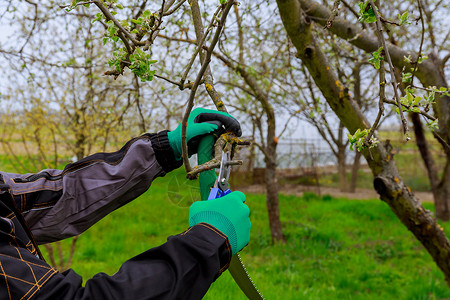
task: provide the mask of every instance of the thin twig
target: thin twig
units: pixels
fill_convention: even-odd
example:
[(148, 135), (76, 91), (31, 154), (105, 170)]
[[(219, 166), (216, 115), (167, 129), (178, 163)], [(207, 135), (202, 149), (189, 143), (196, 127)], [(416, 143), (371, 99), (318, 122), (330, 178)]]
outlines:
[[(162, 79), (174, 85), (177, 85), (180, 89), (181, 90), (187, 89), (191, 89), (193, 85), (193, 82), (189, 82), (185, 84), (181, 85), (181, 83), (177, 82), (176, 82), (165, 77), (157, 74), (154, 74), (155, 77)], [(200, 83), (200, 84), (204, 82), (204, 80), (203, 79)]]
[[(208, 65), (207, 71), (206, 69), (205, 74), (205, 87), (208, 94), (218, 110), (224, 112), (228, 112), (221, 98), (221, 96), (214, 87), (213, 77), (211, 70)], [(202, 15), (200, 10), (199, 5), (197, 0), (188, 0), (191, 7), (192, 16), (196, 37), (197, 42), (201, 41), (204, 34), (204, 27), (202, 23)], [(199, 51), (200, 59), (200, 63), (202, 64), (205, 58), (205, 55), (203, 51)], [(198, 43), (197, 46), (201, 47), (205, 46)], [(221, 9), (225, 7), (225, 5), (221, 5)], [(237, 3), (232, 0), (228, 0), (234, 3)]]
[[(418, 113), (422, 115), (430, 120), (435, 121), (437, 118), (431, 115), (424, 111), (420, 110)], [(386, 99), (384, 102), (389, 104), (393, 104), (393, 105), (397, 106), (397, 102), (395, 101)], [(401, 105), (407, 109), (405, 110), (408, 110), (412, 108), (414, 108), (410, 106), (405, 104), (403, 104)]]
[(135, 46), (144, 46), (146, 42), (143, 42), (136, 40), (130, 32), (124, 28), (105, 6), (98, 0), (93, 0), (95, 1), (92, 1), (100, 10), (105, 16), (107, 19), (113, 21), (113, 22), (117, 27), (128, 39), (132, 41)]
[(395, 73), (393, 65), (386, 42), (383, 36), (383, 31), (379, 15), (376, 7), (373, 1), (369, 0), (370, 5), (371, 5), (376, 17), (376, 25), (379, 39), (383, 47), (384, 52), (389, 66), (391, 77), (391, 82), (393, 86), (395, 98), (397, 102), (402, 123), (403, 127), (404, 134), (406, 134), (406, 140), (409, 141), (410, 139), (409, 134), (409, 130), (408, 125), (402, 110), (400, 98), (398, 94), (398, 85), (395, 77)]
[[(95, 2), (93, 1), (87, 1), (85, 2), (80, 2), (75, 5), (75, 7), (78, 6), (90, 4), (92, 4)], [(58, 6), (62, 9), (69, 7), (73, 6), (71, 5), (73, 4), (70, 4), (66, 5), (60, 5)]]
[(419, 86), (412, 85), (414, 86), (410, 86), (411, 88), (418, 89), (430, 92), (434, 92), (438, 94), (445, 94), (448, 92), (446, 91), (441, 91), (437, 89), (433, 89)]
[(324, 25), (324, 29), (328, 29), (331, 28), (332, 25), (335, 18), (338, 14), (339, 6), (341, 1), (339, 0), (335, 0), (333, 6), (332, 11), (329, 18), (328, 19), (325, 26)]
[[(153, 42), (160, 30), (160, 27), (163, 21), (162, 19), (164, 15), (166, 1), (164, 0), (162, 2), (161, 8), (159, 12), (158, 16), (155, 21), (156, 25), (151, 29), (151, 33), (149, 34), (149, 38), (143, 43), (145, 43), (145, 47), (142, 49), (146, 52), (149, 48), (153, 43)], [(170, 5), (174, 3), (172, 1), (172, 3)]]
[[(217, 168), (219, 168), (221, 164), (221, 161), (215, 158), (203, 164), (195, 167), (187, 174), (187, 178), (189, 179), (193, 179), (197, 178), (197, 175), (205, 171), (208, 171)], [(240, 160), (233, 160), (228, 162), (226, 165), (229, 166), (242, 165), (244, 161)]]
[[(350, 10), (350, 11), (357, 19), (359, 18), (359, 14), (353, 7), (353, 6), (348, 3), (344, 0), (342, 0), (342, 2), (346, 8)], [(367, 29), (367, 24), (363, 22), (359, 22), (363, 28), (363, 29)]]
[(422, 53), (422, 49), (424, 40), (425, 28), (423, 14), (423, 9), (422, 5), (421, 0), (417, 0), (420, 14), (421, 23), (422, 29), (421, 36), (421, 40), (419, 50), (417, 57), (417, 59), (414, 63), (414, 69), (412, 73), (410, 85), (411, 86), (413, 85), (414, 77), (415, 79), (415, 74), (417, 70), (419, 62), (420, 57), (421, 59)]
[(188, 155), (186, 138), (187, 126), (187, 121), (194, 104), (194, 100), (197, 89), (210, 62), (212, 53), (218, 41), (227, 17), (232, 5), (234, 5), (234, 0), (230, 0), (226, 5), (223, 11), (222, 16), (208, 51), (207, 52), (201, 68), (197, 76), (193, 86), (191, 90), (186, 109), (183, 119), (182, 124), (182, 133), (181, 137), (182, 155), (183, 160), (185, 167), (186, 172), (189, 173), (192, 169), (190, 165)]
[(38, 18), (38, 5), (35, 3), (31, 1), (26, 0), (26, 2), (34, 6), (35, 16), (34, 15), (33, 25), (31, 29), (30, 30), (25, 42), (22, 46), (18, 52), (19, 54), (22, 53), (25, 47), (28, 43), (31, 38), (36, 27), (37, 22)]
[[(372, 125), (366, 138), (365, 141), (366, 147), (367, 145), (370, 150), (370, 140), (372, 137), (375, 131), (378, 127), (381, 119), (384, 114), (384, 103), (387, 99), (386, 98), (385, 87), (386, 89), (386, 81), (384, 65), (384, 56), (383, 54), (383, 59), (381, 63), (380, 62), (379, 75), (379, 110), (376, 119)], [(377, 31), (378, 39), (378, 45), (379, 47), (383, 46), (382, 41), (383, 37), (382, 35), (382, 31), (380, 30), (381, 31)], [(386, 52), (383, 47), (383, 52), (385, 53)]]
[(390, 24), (392, 25), (401, 26), (399, 23), (392, 21), (389, 20), (384, 18), (385, 17), (380, 16), (380, 20), (384, 23)]
[(166, 16), (170, 15), (180, 8), (184, 3), (187, 0), (181, 0), (175, 7), (168, 11), (163, 13), (163, 16)]
[(450, 53), (449, 53), (442, 59), (442, 63), (441, 67), (443, 70), (447, 62), (450, 58)]
[(221, 9), (220, 5), (214, 14), (208, 27), (200, 42), (199, 42), (195, 51), (190, 60), (182, 77), (180, 81), (180, 86), (183, 86), (185, 81), (192, 66), (197, 56), (202, 50), (202, 46), (204, 43), (209, 34), (212, 30), (212, 27), (217, 16)]
[(238, 29), (238, 34), (239, 40), (238, 38), (239, 52), (239, 63), (242, 65), (244, 65), (244, 35), (242, 26), (242, 22), (239, 13), (239, 9), (237, 5), (235, 7), (235, 13)]

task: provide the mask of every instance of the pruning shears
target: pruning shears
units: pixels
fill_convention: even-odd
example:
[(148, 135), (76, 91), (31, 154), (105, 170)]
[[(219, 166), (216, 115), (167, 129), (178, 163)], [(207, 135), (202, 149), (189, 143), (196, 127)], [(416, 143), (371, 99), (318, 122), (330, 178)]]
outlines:
[(231, 166), (227, 163), (231, 160), (231, 155), (230, 151), (222, 151), (221, 163), (220, 164), (219, 174), (212, 187), (209, 195), (208, 200), (219, 198), (231, 193), (230, 188), (229, 190), (228, 181), (231, 170)]

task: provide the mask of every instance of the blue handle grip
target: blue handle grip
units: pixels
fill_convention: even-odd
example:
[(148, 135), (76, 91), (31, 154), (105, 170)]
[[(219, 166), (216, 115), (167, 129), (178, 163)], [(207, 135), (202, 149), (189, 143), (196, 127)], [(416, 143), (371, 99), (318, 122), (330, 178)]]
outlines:
[(230, 191), (232, 190), (228, 189), (224, 191), (223, 191), (216, 187), (217, 188), (212, 188), (209, 195), (208, 200), (210, 200), (222, 197), (232, 192)]

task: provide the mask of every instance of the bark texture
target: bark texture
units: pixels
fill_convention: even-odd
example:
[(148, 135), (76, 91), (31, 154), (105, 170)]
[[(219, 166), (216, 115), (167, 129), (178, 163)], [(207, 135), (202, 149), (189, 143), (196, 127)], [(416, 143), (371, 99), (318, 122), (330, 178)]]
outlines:
[[(410, 230), (429, 252), (446, 277), (446, 281), (450, 284), (450, 243), (443, 231), (429, 211), (425, 210), (401, 178), (392, 159), (392, 155), (389, 153), (390, 145), (379, 145), (369, 151), (364, 151), (363, 153), (375, 177), (374, 186), (382, 200), (386, 202), (406, 227)], [(338, 80), (326, 58), (316, 42), (311, 29), (311, 20), (302, 8), (302, 0), (277, 0), (279, 11), (285, 28), (297, 51), (297, 55), (303, 62), (314, 79), (316, 84), (322, 92), (328, 103), (347, 129), (353, 134), (358, 128), (364, 129), (369, 128), (368, 124), (358, 106), (354, 104), (347, 90)], [(312, 6), (308, 9), (308, 15), (316, 7)], [(331, 29), (340, 21), (336, 18)], [(329, 12), (325, 19), (329, 18)]]

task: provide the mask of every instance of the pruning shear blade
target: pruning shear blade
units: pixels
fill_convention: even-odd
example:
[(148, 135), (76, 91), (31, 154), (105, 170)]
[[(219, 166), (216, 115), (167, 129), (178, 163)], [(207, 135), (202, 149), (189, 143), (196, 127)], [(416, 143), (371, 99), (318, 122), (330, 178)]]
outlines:
[(231, 160), (231, 156), (229, 151), (225, 152), (223, 150), (222, 155), (221, 162), (219, 171), (219, 175), (216, 182), (217, 182), (218, 187), (224, 192), (228, 189), (228, 181), (231, 170), (231, 166), (227, 163)]
[(231, 170), (231, 166), (227, 163), (232, 160), (231, 159), (231, 154), (227, 151), (223, 151), (220, 165), (219, 174), (211, 190), (209, 195), (208, 200), (219, 198), (226, 195), (230, 193), (231, 191), (228, 187), (228, 181)]

